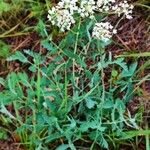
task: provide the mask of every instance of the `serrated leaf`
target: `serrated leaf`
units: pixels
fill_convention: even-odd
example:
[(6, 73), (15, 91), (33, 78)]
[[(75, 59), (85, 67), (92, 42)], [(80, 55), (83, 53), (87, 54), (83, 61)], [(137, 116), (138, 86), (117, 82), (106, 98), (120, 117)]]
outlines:
[(137, 63), (136, 61), (135, 63), (131, 64), (129, 68), (129, 70), (123, 70), (121, 74), (121, 77), (132, 77), (134, 74), (138, 64)]
[(37, 68), (35, 64), (34, 64), (30, 66), (29, 69), (30, 71), (35, 73), (37, 70)]
[(24, 86), (29, 87), (31, 86), (28, 81), (28, 77), (26, 73), (18, 73), (18, 76), (21, 82)]
[(23, 50), (24, 53), (30, 55), (28, 56), (34, 57), (37, 53), (34, 52), (30, 50), (26, 49)]
[(108, 149), (108, 144), (104, 137), (102, 135), (100, 143), (102, 146), (103, 147), (107, 149)]
[(74, 52), (70, 50), (66, 49), (68, 50), (64, 49), (66, 50), (63, 50), (64, 54), (70, 58), (78, 59), (78, 55), (76, 54), (74, 54)]
[(57, 50), (56, 46), (55, 46), (48, 40), (43, 40), (41, 43), (44, 48), (50, 51), (56, 51)]
[(19, 51), (16, 52), (16, 53), (8, 58), (7, 57), (7, 61), (11, 61), (18, 60), (21, 62), (26, 63), (28, 62), (28, 60), (25, 56), (24, 54), (23, 54)]
[(18, 81), (17, 75), (14, 73), (12, 73), (8, 75), (7, 79), (8, 81), (7, 80), (9, 89), (13, 94), (17, 94), (15, 90), (15, 87)]
[[(40, 19), (36, 27), (37, 32), (43, 37), (47, 37), (48, 35), (47, 31), (46, 30), (45, 23)], [(39, 9), (41, 7), (37, 6), (39, 7), (35, 6), (34, 8), (38, 8)]]

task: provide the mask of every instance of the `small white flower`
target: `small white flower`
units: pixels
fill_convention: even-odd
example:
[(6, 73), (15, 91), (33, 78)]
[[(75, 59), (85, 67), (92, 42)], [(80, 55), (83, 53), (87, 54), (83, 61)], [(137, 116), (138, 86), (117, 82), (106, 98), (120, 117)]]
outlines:
[(118, 33), (117, 32), (115, 28), (114, 30), (113, 27), (109, 22), (99, 22), (101, 23), (96, 23), (93, 29), (92, 35), (94, 39), (95, 38), (103, 41), (108, 41), (113, 35), (114, 34)]
[(113, 29), (112, 33), (115, 34), (117, 34), (117, 30), (115, 29)]
[(115, 0), (98, 0), (97, 2), (97, 6), (100, 7), (108, 5), (110, 5), (110, 3), (115, 3)]
[(46, 102), (43, 102), (43, 106), (47, 109), (48, 107)]

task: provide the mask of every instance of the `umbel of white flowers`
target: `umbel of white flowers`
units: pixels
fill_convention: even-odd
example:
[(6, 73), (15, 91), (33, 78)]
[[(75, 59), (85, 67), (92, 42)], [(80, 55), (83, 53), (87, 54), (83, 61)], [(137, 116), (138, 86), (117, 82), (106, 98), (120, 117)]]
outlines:
[[(72, 25), (76, 23), (75, 22), (74, 14), (78, 14), (79, 15), (83, 18), (87, 18), (88, 17), (92, 19), (94, 18), (94, 14), (97, 12), (113, 13), (118, 15), (119, 18), (121, 16), (119, 15), (124, 15), (127, 19), (131, 19), (132, 18), (131, 14), (132, 16), (133, 5), (127, 4), (129, 3), (125, 0), (117, 3), (116, 0), (96, 0), (98, 1), (90, 0), (61, 0), (57, 5), (52, 7), (48, 12), (48, 18), (51, 22), (53, 26), (54, 25), (60, 28), (60, 31), (65, 32), (63, 31), (70, 30)], [(116, 29), (108, 22), (99, 22), (101, 23), (96, 23), (93, 29), (92, 36), (97, 39), (102, 40), (109, 40), (113, 35), (117, 33)]]
[(92, 36), (93, 37), (100, 40), (105, 41), (109, 40), (112, 36), (112, 35), (117, 33), (117, 30), (112, 28), (114, 27), (108, 22), (99, 22), (101, 23), (96, 23), (93, 29)]

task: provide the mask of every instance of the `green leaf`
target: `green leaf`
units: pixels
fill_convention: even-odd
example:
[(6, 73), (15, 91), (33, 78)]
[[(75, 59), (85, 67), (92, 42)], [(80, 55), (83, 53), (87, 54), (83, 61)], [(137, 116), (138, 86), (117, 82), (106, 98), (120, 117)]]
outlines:
[(8, 138), (7, 132), (2, 128), (0, 126), (0, 140), (7, 140)]
[(118, 75), (118, 71), (114, 69), (113, 69), (111, 73), (112, 75), (112, 77), (116, 77)]
[(123, 70), (121, 74), (121, 77), (132, 77), (134, 74), (136, 70), (138, 64), (137, 63), (136, 61), (135, 63), (131, 64), (129, 68), (129, 70)]
[[(44, 38), (48, 36), (48, 34), (46, 30), (45, 23), (40, 19), (36, 27), (36, 31)], [(35, 8), (41, 8), (39, 6), (37, 7), (37, 5)]]
[(125, 105), (123, 101), (119, 99), (117, 99), (115, 103), (115, 107), (119, 110), (121, 110), (123, 113), (125, 110)]
[(70, 148), (69, 144), (63, 144), (59, 146), (55, 149), (58, 150), (68, 150), (69, 146)]
[(106, 109), (108, 109), (113, 108), (114, 104), (112, 100), (107, 100), (103, 103), (102, 107)]
[(124, 62), (124, 58), (119, 58), (113, 62), (115, 63), (113, 64), (116, 64), (123, 68), (125, 70), (123, 71), (128, 71), (128, 68), (126, 62)]
[(24, 49), (23, 52), (28, 55), (32, 57), (34, 57), (39, 53), (36, 53), (28, 49)]
[(8, 58), (7, 61), (11, 61), (18, 60), (21, 62), (26, 63), (28, 62), (28, 59), (19, 51), (16, 52), (16, 53)]
[(60, 133), (56, 132), (57, 133), (51, 134), (46, 138), (45, 143), (47, 143), (52, 142), (52, 141), (60, 138), (64, 136)]
[(5, 84), (5, 80), (4, 79), (0, 77), (0, 84), (4, 86)]
[(27, 87), (31, 87), (30, 83), (28, 81), (28, 77), (26, 73), (18, 73), (18, 76), (22, 84)]
[(4, 114), (10, 118), (10, 119), (14, 119), (15, 120), (16, 119), (6, 108), (2, 103), (0, 106), (0, 112)]
[(134, 87), (132, 82), (129, 82), (127, 86), (127, 90), (125, 95), (124, 98), (126, 103), (128, 103), (132, 98), (134, 94), (133, 90), (134, 92)]
[(70, 58), (78, 59), (78, 55), (76, 54), (74, 54), (74, 52), (70, 50), (66, 49), (62, 51), (64, 52), (64, 54)]
[(42, 145), (41, 142), (35, 150), (42, 150)]
[(29, 69), (30, 71), (35, 73), (37, 70), (37, 68), (35, 64), (34, 64), (30, 66)]
[(49, 40), (45, 40), (41, 41), (42, 46), (46, 49), (50, 51), (56, 51), (57, 49), (57, 47), (52, 44)]
[(110, 40), (103, 41), (101, 40), (97, 42), (99, 43), (98, 44), (99, 48), (104, 48), (110, 44), (111, 44), (112, 41)]
[(14, 73), (12, 73), (8, 75), (7, 80), (9, 89), (13, 94), (17, 94), (15, 90), (16, 88), (15, 89), (17, 82), (18, 84), (18, 78), (16, 74)]
[(5, 43), (2, 41), (0, 41), (0, 57), (4, 58), (8, 57), (8, 56), (10, 53), (10, 46)]
[(0, 2), (0, 15), (4, 12), (5, 12), (9, 11), (11, 7), (10, 6), (10, 5), (2, 0)]
[(108, 149), (108, 144), (104, 137), (102, 136), (101, 135), (100, 145), (101, 143), (102, 147), (103, 147), (107, 149)]
[(86, 106), (90, 109), (92, 109), (95, 105), (96, 104), (98, 103), (92, 100), (92, 99), (88, 97), (87, 99), (86, 97)]
[(143, 136), (150, 135), (150, 130), (132, 130), (134, 131), (130, 131), (124, 132), (124, 133), (121, 138), (122, 139), (128, 139), (138, 136)]

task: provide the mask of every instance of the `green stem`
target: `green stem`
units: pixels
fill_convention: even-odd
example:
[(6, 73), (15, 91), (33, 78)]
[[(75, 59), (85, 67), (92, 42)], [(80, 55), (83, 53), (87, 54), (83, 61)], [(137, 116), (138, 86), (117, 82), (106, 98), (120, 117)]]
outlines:
[[(150, 143), (149, 134), (147, 134), (146, 136), (145, 134), (146, 144), (146, 150), (150, 150)], [(146, 121), (146, 130), (148, 130), (148, 123)]]
[[(81, 24), (81, 18), (79, 19), (78, 30), (76, 34), (76, 40), (74, 50), (74, 54), (76, 54), (78, 45), (79, 32)], [(75, 82), (74, 83), (77, 88), (76, 82), (75, 84), (76, 81), (75, 78), (75, 59), (73, 59), (73, 78)], [(75, 88), (73, 88), (73, 92), (75, 95)]]
[(39, 65), (38, 67), (37, 80), (37, 103), (40, 109), (41, 106), (40, 95), (40, 85), (41, 79)]

